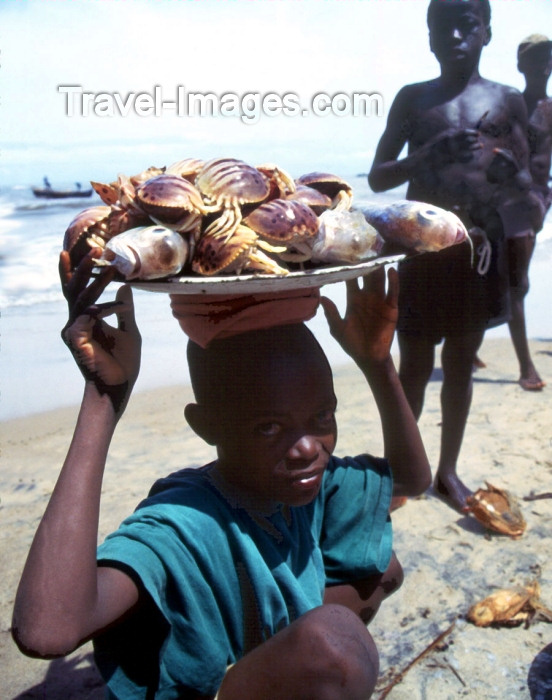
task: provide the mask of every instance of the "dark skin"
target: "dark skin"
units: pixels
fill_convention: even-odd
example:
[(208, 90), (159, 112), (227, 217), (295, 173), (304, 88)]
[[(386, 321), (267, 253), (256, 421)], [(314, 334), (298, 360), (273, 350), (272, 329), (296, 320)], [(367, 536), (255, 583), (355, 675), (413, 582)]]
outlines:
[(526, 331), (525, 298), (529, 290), (529, 268), (536, 242), (535, 233), (541, 229), (545, 213), (550, 204), (550, 194), (548, 184), (551, 162), (552, 140), (552, 101), (546, 96), (546, 88), (552, 67), (551, 49), (549, 44), (540, 44), (523, 52), (518, 59), (518, 68), (525, 78), (526, 84), (523, 96), (528, 112), (529, 166), (533, 182), (533, 215), (527, 217), (519, 203), (519, 194), (508, 180), (504, 183), (504, 191), (510, 199), (504, 202), (505, 217), (517, 229), (517, 235), (506, 240), (511, 300), (511, 319), (509, 323), (509, 330), (520, 368), (519, 384), (526, 391), (541, 391), (546, 384), (538, 373), (531, 356)]
[[(552, 100), (546, 96), (546, 87), (552, 68), (551, 46), (545, 44), (528, 50), (521, 55), (518, 61), (518, 68), (525, 78), (526, 87), (523, 93), (529, 117), (530, 168), (535, 190), (542, 200), (543, 212), (548, 209), (550, 202), (548, 183), (551, 163), (552, 141)], [(522, 388), (529, 391), (538, 391), (544, 388), (545, 384), (535, 367), (530, 354), (527, 340), (524, 301), (529, 289), (529, 266), (535, 247), (536, 240), (531, 231), (528, 236), (518, 236), (508, 241), (508, 254), (510, 270), (510, 283), (512, 303), (512, 318), (509, 324), (510, 333), (520, 366), (520, 377), (519, 382)], [(541, 227), (534, 227), (537, 232)]]
[[(14, 609), (13, 636), (24, 653), (40, 657), (63, 656), (135, 611), (142, 605), (143, 592), (131, 578), (116, 568), (96, 566), (96, 551), (102, 480), (110, 441), (136, 381), (140, 359), (140, 336), (135, 323), (130, 288), (122, 287), (117, 294), (117, 303), (97, 304), (98, 298), (112, 278), (107, 271), (92, 279), (94, 250), (73, 273), (66, 253), (60, 259), (61, 282), (69, 305), (69, 320), (62, 334), (85, 378), (84, 395), (71, 446), (36, 534), (20, 582)], [(297, 505), (308, 502), (319, 492), (320, 478), (336, 442), (335, 399), (331, 374), (320, 356), (300, 357), (288, 373), (260, 371), (262, 378), (247, 403), (244, 394), (234, 397), (244, 412), (242, 421), (231, 423), (236, 416), (235, 403), (219, 406), (215, 421), (209, 406), (189, 405), (185, 412), (193, 428), (209, 442), (216, 444), (219, 457), (215, 466), (224, 479), (258, 509), (271, 508), (276, 501)], [(364, 621), (374, 615), (382, 599), (401, 583), (401, 571), (395, 557), (383, 575), (332, 590), (332, 596), (244, 656), (225, 676), (218, 697), (229, 700), (247, 697), (353, 699), (370, 697), (378, 675), (378, 654)], [(381, 413), (385, 452), (394, 471), (396, 495), (418, 495), (428, 486), (429, 468), (417, 426), (401, 387), (390, 354), (397, 312), (397, 280), (395, 270), (389, 274), (389, 291), (385, 292), (385, 274), (381, 269), (364, 287), (356, 282), (348, 283), (348, 305), (344, 319), (329, 299), (323, 302), (332, 332), (358, 364), (370, 384)], [(251, 479), (243, 480), (243, 464), (249, 464)], [(106, 319), (116, 313), (117, 329), (107, 324)], [(241, 442), (238, 456), (235, 429)]]
[(535, 233), (541, 229), (545, 212), (549, 205), (548, 179), (550, 171), (550, 156), (552, 145), (552, 102), (546, 98), (546, 86), (552, 67), (550, 46), (544, 44), (523, 52), (518, 61), (518, 69), (524, 74), (526, 85), (523, 96), (528, 111), (529, 166), (533, 182), (533, 190), (525, 203), (532, 201), (533, 213), (528, 216), (519, 201), (519, 194), (513, 182), (507, 179), (504, 184), (504, 217), (514, 228), (516, 235), (506, 240), (511, 302), (511, 319), (509, 323), (509, 330), (520, 368), (519, 384), (525, 391), (541, 391), (546, 384), (538, 373), (531, 356), (526, 331), (525, 298), (529, 290), (529, 268), (536, 242)]
[(550, 111), (551, 99), (547, 94), (547, 86), (552, 70), (552, 45), (544, 43), (528, 49), (519, 56), (517, 65), (518, 69), (524, 76), (526, 84), (523, 95), (527, 108), (530, 123), (538, 127), (541, 132), (540, 136), (548, 140), (544, 145), (543, 155), (548, 154), (548, 169), (545, 162), (542, 169), (533, 170), (533, 157), (537, 154), (532, 151), (530, 164), (535, 184), (540, 185), (548, 185), (550, 170), (550, 140), (552, 136), (552, 115)]
[[(527, 175), (526, 108), (521, 96), (515, 89), (484, 79), (478, 71), (482, 51), (491, 39), (490, 27), (486, 26), (478, 0), (449, 0), (439, 4), (430, 28), (430, 46), (442, 70), (438, 78), (402, 88), (395, 99), (369, 175), (369, 184), (374, 191), (380, 192), (408, 182), (408, 199), (425, 201), (475, 217), (491, 205), (496, 207), (496, 185), (488, 181), (487, 170), (499, 149), (514, 157), (523, 180)], [(472, 368), (484, 335), (483, 330), (446, 335), (442, 354), (443, 382), (441, 395), (442, 417), (442, 433), (440, 457), (434, 483), (435, 491), (453, 508), (461, 512), (471, 491), (457, 475), (457, 463), (472, 399)], [(415, 416), (419, 418), (423, 409), (425, 390), (434, 366), (435, 338), (398, 332), (401, 356), (400, 377)], [(407, 157), (399, 158), (405, 144), (409, 146)]]

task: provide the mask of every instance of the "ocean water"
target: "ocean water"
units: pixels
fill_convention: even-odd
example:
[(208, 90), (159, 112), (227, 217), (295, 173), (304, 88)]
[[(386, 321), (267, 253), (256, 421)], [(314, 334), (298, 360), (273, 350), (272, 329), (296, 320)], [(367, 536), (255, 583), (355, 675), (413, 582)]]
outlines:
[[(90, 199), (42, 200), (35, 198), (27, 185), (5, 186), (0, 192), (0, 419), (12, 418), (79, 402), (83, 390), (80, 375), (59, 335), (66, 319), (66, 305), (60, 290), (57, 266), (64, 232), (72, 218), (82, 209), (101, 202), (95, 194)], [(185, 354), (186, 339), (171, 313), (167, 295), (134, 290), (137, 319), (143, 339), (142, 369), (135, 390), (189, 382)], [(543, 300), (550, 298), (550, 267), (552, 260), (552, 220), (539, 235), (539, 242), (532, 268), (533, 287), (527, 305), (529, 332), (533, 337), (552, 337), (551, 322), (544, 310)], [(349, 359), (329, 334), (323, 314), (320, 310), (316, 317), (309, 323), (333, 363), (345, 362)], [(369, 190), (365, 176), (343, 174), (353, 186), (357, 205), (367, 201), (391, 201), (404, 197), (402, 189), (376, 195)], [(322, 291), (344, 309), (345, 284), (327, 285)], [(495, 336), (508, 334), (505, 326), (492, 331)], [(113, 284), (104, 294), (110, 298), (115, 289)]]

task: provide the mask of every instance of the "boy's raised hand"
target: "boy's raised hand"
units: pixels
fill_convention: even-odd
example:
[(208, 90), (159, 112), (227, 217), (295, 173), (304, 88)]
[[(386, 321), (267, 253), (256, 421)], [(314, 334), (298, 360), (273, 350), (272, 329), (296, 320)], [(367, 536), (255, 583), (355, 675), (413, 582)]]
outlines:
[(338, 309), (332, 301), (326, 297), (322, 297), (321, 301), (332, 335), (349, 355), (359, 364), (383, 362), (389, 358), (398, 316), (398, 272), (391, 267), (387, 274), (388, 288), (386, 292), (386, 281), (385, 268), (382, 266), (364, 278), (362, 289), (358, 280), (347, 281), (347, 306), (344, 318), (340, 316)]
[[(131, 288), (124, 286), (118, 290), (115, 302), (96, 304), (97, 300), (114, 276), (110, 269), (103, 272), (89, 284), (94, 264), (92, 258), (100, 252), (94, 249), (72, 272), (68, 253), (63, 251), (60, 256), (59, 269), (62, 289), (69, 306), (69, 319), (61, 334), (86, 380), (93, 383), (101, 395), (108, 394), (117, 415), (122, 412), (138, 374), (140, 362), (141, 339), (135, 320)], [(103, 320), (112, 313), (117, 315), (118, 327), (114, 328)]]

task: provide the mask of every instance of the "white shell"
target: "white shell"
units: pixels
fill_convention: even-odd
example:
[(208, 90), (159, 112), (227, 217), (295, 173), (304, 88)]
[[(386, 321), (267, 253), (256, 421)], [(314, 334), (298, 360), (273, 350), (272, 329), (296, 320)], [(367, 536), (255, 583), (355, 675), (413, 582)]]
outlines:
[(189, 245), (182, 235), (162, 226), (157, 225), (130, 229), (112, 238), (107, 244), (101, 258), (96, 262), (100, 265), (112, 265), (127, 279), (151, 280), (177, 274), (183, 268), (188, 256)]
[(331, 209), (322, 213), (319, 218), (320, 225), (312, 250), (311, 261), (317, 263), (347, 263), (356, 264), (377, 256), (382, 242), (375, 228), (367, 222), (362, 212), (355, 210), (339, 210)]

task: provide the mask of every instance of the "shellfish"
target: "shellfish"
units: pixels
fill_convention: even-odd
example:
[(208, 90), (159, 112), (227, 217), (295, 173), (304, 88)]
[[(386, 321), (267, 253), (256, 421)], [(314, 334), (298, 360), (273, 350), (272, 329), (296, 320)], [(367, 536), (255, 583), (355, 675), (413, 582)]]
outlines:
[(493, 486), (489, 482), (485, 482), (487, 489), (478, 489), (473, 495), (467, 498), (464, 512), (470, 513), (486, 527), (502, 534), (509, 536), (514, 539), (521, 537), (526, 528), (526, 523), (516, 499), (507, 491)]
[(292, 177), (284, 170), (271, 163), (257, 166), (257, 169), (268, 179), (269, 185), (269, 192), (268, 197), (269, 199), (285, 197), (294, 193), (296, 189), (296, 184)]
[(238, 227), (242, 218), (240, 207), (245, 204), (259, 203), (266, 199), (270, 191), (269, 181), (265, 175), (255, 168), (240, 160), (229, 158), (209, 160), (197, 175), (195, 183), (205, 199), (210, 211), (223, 211), (222, 215), (210, 224), (204, 232), (208, 235), (220, 235), (229, 238)]
[(187, 262), (189, 248), (188, 244), (180, 234), (170, 229), (158, 226), (137, 227), (126, 231), (110, 239), (107, 243), (97, 236), (90, 236), (89, 241), (91, 246), (97, 246), (102, 248), (102, 256), (94, 260), (97, 266), (113, 266), (128, 280), (136, 279), (145, 280), (156, 279), (177, 274)]
[(287, 195), (285, 199), (300, 201), (308, 206), (313, 210), (315, 214), (319, 215), (324, 211), (330, 208), (332, 204), (331, 198), (327, 195), (320, 192), (314, 188), (304, 185), (297, 185), (295, 191)]
[(177, 175), (188, 180), (193, 183), (197, 175), (204, 165), (204, 161), (193, 157), (189, 157), (173, 163), (165, 169), (165, 174)]
[(533, 581), (524, 586), (518, 586), (506, 589), (500, 589), (479, 602), (471, 606), (466, 616), (468, 620), (477, 626), (484, 627), (495, 625), (501, 625), (514, 626), (524, 623), (528, 626), (531, 622), (541, 619), (552, 623), (552, 612), (540, 603), (540, 587), (537, 581)]
[(343, 179), (334, 174), (314, 171), (300, 176), (296, 181), (296, 185), (304, 185), (315, 189), (321, 193), (327, 195), (332, 201), (332, 206), (341, 209), (348, 209), (352, 206), (353, 192), (351, 185)]
[[(107, 226), (108, 238), (132, 228), (152, 223), (148, 216), (136, 203), (136, 189), (132, 179), (123, 174), (119, 174), (117, 181), (109, 184), (91, 181), (93, 187), (104, 203), (111, 207)], [(134, 177), (139, 178), (156, 169), (151, 168)]]
[(129, 180), (135, 188), (148, 180), (165, 172), (165, 168), (160, 168), (156, 166), (151, 166), (146, 169), (135, 175), (130, 176)]
[[(91, 181), (92, 186), (105, 204), (112, 206), (116, 205), (126, 209), (131, 209), (135, 206), (134, 202), (136, 185), (131, 178), (123, 174), (119, 174), (116, 181), (109, 183), (103, 183)], [(134, 176), (136, 181), (146, 173), (150, 172), (150, 168), (139, 175)]]
[(289, 271), (279, 266), (277, 262), (265, 254), (260, 248), (263, 248), (269, 252), (281, 252), (283, 248), (276, 248), (265, 242), (261, 241), (254, 231), (244, 225), (240, 225), (231, 237), (226, 239), (220, 236), (204, 235), (197, 245), (192, 263), (193, 272), (209, 276), (221, 273), (234, 273), (238, 275), (244, 270), (266, 274), (286, 275)]
[(117, 182), (106, 183), (102, 183), (94, 181), (89, 181), (92, 187), (104, 203), (108, 205), (113, 205), (117, 203), (119, 199), (119, 190)]
[(430, 204), (409, 200), (398, 200), (392, 204), (385, 206), (374, 204), (364, 205), (360, 208), (366, 219), (378, 232), (386, 242), (417, 252), (435, 252), (454, 245), (467, 241), (471, 244), (465, 225), (454, 213)]
[(177, 175), (167, 174), (162, 174), (147, 181), (136, 189), (136, 199), (141, 209), (145, 212), (157, 223), (182, 233), (198, 231), (202, 217), (206, 212), (201, 196), (197, 188), (187, 180)]
[(319, 230), (319, 222), (317, 217), (310, 207), (298, 201), (283, 199), (274, 199), (262, 204), (244, 219), (244, 223), (257, 233), (261, 238), (272, 244), (284, 246), (284, 251), (278, 255), (282, 260), (299, 262), (307, 260), (311, 257), (312, 240)]
[(104, 240), (109, 239), (108, 228), (108, 219), (112, 209), (108, 206), (101, 205), (87, 208), (78, 213), (70, 223), (64, 234), (63, 249), (69, 252), (72, 267), (76, 267), (81, 260), (90, 251), (90, 247), (87, 241), (88, 237), (93, 234)]

